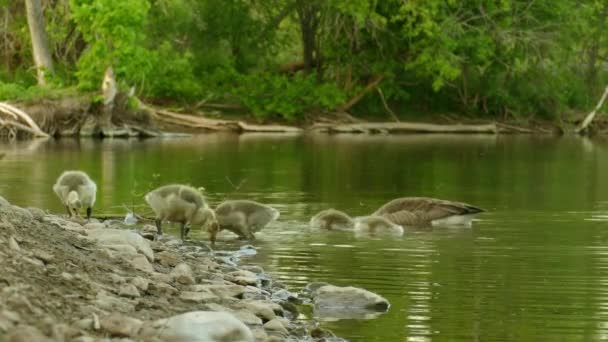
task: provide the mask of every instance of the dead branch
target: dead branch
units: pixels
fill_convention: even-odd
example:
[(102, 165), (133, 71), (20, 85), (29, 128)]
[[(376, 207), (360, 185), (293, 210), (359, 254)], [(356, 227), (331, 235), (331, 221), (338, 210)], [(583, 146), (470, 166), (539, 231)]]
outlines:
[(344, 112), (348, 111), (348, 110), (362, 99), (369, 91), (373, 89), (383, 80), (384, 76), (377, 76), (367, 85), (366, 85), (364, 89), (344, 104), (336, 109), (339, 112)]
[[(9, 104), (4, 102), (0, 102), (0, 112), (8, 114), (14, 118), (23, 120), (27, 125), (30, 132), (35, 137), (50, 137), (47, 133), (43, 132), (27, 113)], [(17, 127), (15, 124), (18, 122), (13, 122), (13, 126)], [(22, 125), (20, 126), (27, 127)]]
[(588, 114), (581, 124), (575, 131), (576, 133), (580, 134), (584, 134), (585, 131), (596, 115), (597, 111), (601, 108), (608, 95), (608, 85), (605, 89), (603, 94), (600, 100), (596, 106), (593, 110), (593, 111)]
[(378, 92), (382, 102), (385, 109), (393, 119), (396, 122), (401, 122), (392, 110), (388, 105), (386, 101), (383, 93), (380, 87), (376, 85), (376, 89)]

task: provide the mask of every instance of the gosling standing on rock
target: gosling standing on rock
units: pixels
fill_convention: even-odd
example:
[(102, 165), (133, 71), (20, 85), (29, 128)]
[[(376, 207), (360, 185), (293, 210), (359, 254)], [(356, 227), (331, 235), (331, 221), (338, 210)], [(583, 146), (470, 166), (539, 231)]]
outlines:
[(320, 212), (311, 218), (309, 225), (312, 228), (317, 228), (331, 230), (346, 230), (353, 229), (354, 225), (354, 221), (350, 216), (343, 212), (338, 210), (332, 209), (328, 209)]
[(211, 233), (212, 238), (210, 242), (215, 243), (215, 236), (218, 230), (218, 225), (213, 211), (207, 205), (202, 195), (197, 189), (184, 185), (175, 184), (160, 187), (152, 191), (145, 195), (145, 200), (155, 212), (156, 216), (155, 222), (158, 234), (162, 236), (162, 222), (166, 220), (168, 221), (180, 223), (180, 236), (183, 241), (190, 229), (186, 228), (186, 224), (199, 225)]
[(54, 191), (65, 206), (70, 217), (79, 216), (79, 209), (85, 206), (87, 215), (87, 220), (90, 220), (92, 213), (92, 208), (96, 199), (96, 185), (85, 172), (79, 171), (66, 171), (61, 174), (53, 188)]
[(271, 222), (277, 219), (280, 215), (278, 210), (269, 206), (254, 201), (246, 200), (230, 200), (220, 203), (215, 210), (215, 214), (221, 230), (228, 230), (236, 234), (242, 239), (255, 239), (254, 233), (259, 231)]
[(431, 198), (419, 197), (405, 197), (392, 200), (381, 207), (372, 214), (375, 216), (382, 216), (396, 224), (404, 226), (439, 226), (462, 225), (469, 227), (471, 226), (472, 219), (485, 210), (466, 203), (456, 202)]

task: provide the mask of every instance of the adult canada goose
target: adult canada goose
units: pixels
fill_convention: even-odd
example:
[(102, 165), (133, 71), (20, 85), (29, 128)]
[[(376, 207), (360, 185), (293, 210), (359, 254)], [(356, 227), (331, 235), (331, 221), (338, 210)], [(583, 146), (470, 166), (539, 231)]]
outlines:
[(92, 213), (92, 208), (96, 199), (96, 185), (85, 172), (79, 171), (65, 171), (59, 177), (53, 187), (53, 190), (65, 206), (70, 217), (79, 216), (79, 208), (86, 207), (87, 219), (90, 220)]
[(331, 230), (342, 230), (353, 229), (354, 225), (354, 221), (350, 216), (343, 212), (338, 210), (332, 209), (328, 209), (320, 212), (311, 218), (309, 225), (312, 228), (317, 228)]
[(270, 223), (278, 218), (280, 214), (278, 210), (269, 206), (254, 201), (246, 200), (229, 200), (223, 202), (216, 207), (215, 212), (220, 230), (228, 230), (236, 234), (242, 239), (255, 239), (254, 233), (260, 230)]
[(382, 216), (394, 223), (403, 226), (425, 226), (430, 225), (434, 226), (449, 225), (462, 225), (470, 227), (472, 219), (480, 213), (484, 212), (485, 210), (466, 203), (456, 202), (431, 198), (421, 197), (405, 197), (392, 200), (381, 207), (373, 213), (373, 215)]
[(155, 222), (158, 234), (162, 236), (162, 222), (166, 220), (173, 222), (180, 223), (180, 236), (183, 241), (185, 239), (190, 229), (186, 228), (186, 224), (199, 225), (211, 233), (212, 238), (211, 243), (215, 242), (215, 235), (218, 229), (218, 225), (213, 210), (210, 209), (205, 201), (203, 196), (198, 190), (186, 185), (174, 184), (159, 187), (145, 195), (145, 200), (155, 212), (156, 216)]
[(375, 216), (374, 215), (370, 216), (358, 217), (354, 219), (354, 230), (355, 234), (375, 234), (382, 235), (386, 234), (391, 235), (402, 235), (404, 231), (403, 227), (390, 221), (386, 218), (381, 216)]

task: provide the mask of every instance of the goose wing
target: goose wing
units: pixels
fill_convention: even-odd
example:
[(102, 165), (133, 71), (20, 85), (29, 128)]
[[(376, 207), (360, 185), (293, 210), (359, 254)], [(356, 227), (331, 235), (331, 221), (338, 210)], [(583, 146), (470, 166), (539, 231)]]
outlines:
[(413, 226), (429, 224), (431, 221), (457, 215), (465, 215), (479, 213), (485, 210), (465, 203), (422, 197), (406, 197), (393, 200), (380, 207), (373, 215), (383, 216), (396, 224)]

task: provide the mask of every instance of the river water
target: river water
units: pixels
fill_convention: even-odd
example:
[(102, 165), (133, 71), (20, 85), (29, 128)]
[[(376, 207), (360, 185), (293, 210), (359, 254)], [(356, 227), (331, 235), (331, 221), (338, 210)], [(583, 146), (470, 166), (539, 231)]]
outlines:
[[(74, 140), (43, 141), (0, 145), (0, 195), (17, 205), (41, 207), (57, 213), (65, 212), (50, 188), (59, 174), (66, 169), (83, 169), (98, 183), (99, 192), (94, 214), (124, 214), (127, 207), (141, 214), (151, 214), (142, 199), (146, 191), (161, 184), (177, 182), (206, 187), (208, 200), (214, 205), (225, 199), (254, 199), (277, 207), (282, 212), (279, 220), (257, 234), (258, 255), (247, 260), (263, 266), (294, 291), (313, 280), (362, 287), (386, 297), (392, 304), (390, 312), (372, 320), (326, 320), (323, 325), (351, 341), (408, 341), (455, 340), (504, 341), (540, 340), (563, 341), (608, 339), (608, 145), (608, 141), (551, 137), (472, 135), (335, 136), (239, 135), (210, 135), (178, 139), (80, 141)], [(351, 234), (310, 230), (306, 224), (314, 213), (333, 206), (354, 216), (370, 213), (386, 201), (401, 196), (427, 196), (468, 202), (488, 210), (469, 228), (407, 229), (403, 237), (357, 238)], [(226, 232), (218, 243), (219, 248), (234, 249), (242, 243)], [(207, 236), (195, 231), (194, 238), (203, 239)]]

